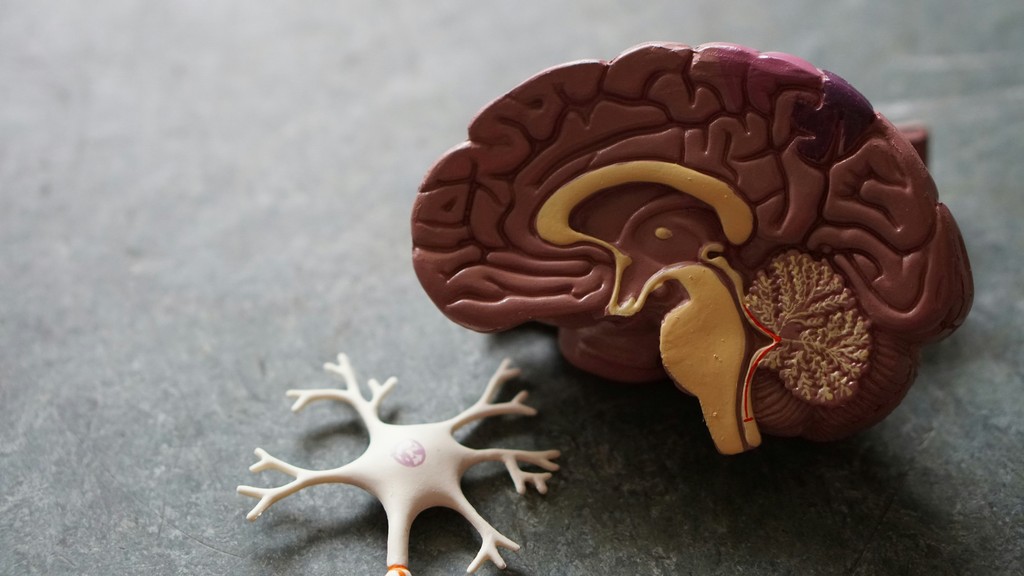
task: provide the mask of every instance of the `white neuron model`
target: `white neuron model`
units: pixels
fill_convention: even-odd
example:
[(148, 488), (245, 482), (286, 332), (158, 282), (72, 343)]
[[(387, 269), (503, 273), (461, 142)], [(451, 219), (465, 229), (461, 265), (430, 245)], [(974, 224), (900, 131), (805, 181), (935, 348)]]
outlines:
[(367, 381), (372, 396), (367, 400), (361, 391), (347, 356), (339, 353), (337, 364), (328, 363), (323, 367), (346, 381), (345, 389), (288, 390), (287, 396), (297, 398), (291, 409), (296, 412), (315, 400), (335, 400), (349, 404), (356, 410), (368, 429), (370, 442), (365, 452), (353, 462), (334, 469), (317, 471), (300, 468), (279, 460), (258, 447), (255, 451), (260, 460), (250, 467), (251, 472), (277, 470), (295, 478), (292, 482), (276, 488), (237, 487), (238, 493), (260, 500), (246, 517), (254, 521), (273, 503), (306, 487), (323, 483), (342, 483), (360, 487), (376, 497), (384, 507), (388, 518), (387, 576), (408, 576), (408, 542), (412, 522), (422, 510), (438, 506), (448, 507), (462, 514), (480, 534), (483, 544), (467, 571), (474, 572), (488, 559), (500, 568), (507, 566), (498, 552), (498, 546), (517, 551), (520, 546), (497, 531), (469, 503), (460, 487), (461, 478), (468, 469), (481, 462), (500, 461), (507, 467), (518, 493), (525, 494), (527, 484), (533, 484), (539, 493), (546, 494), (550, 472), (528, 472), (521, 469), (518, 462), (532, 464), (549, 471), (557, 471), (558, 465), (553, 460), (560, 455), (557, 450), (531, 451), (496, 448), (472, 450), (456, 441), (452, 433), (471, 422), (502, 414), (535, 415), (537, 410), (524, 404), (527, 392), (522, 391), (508, 402), (493, 402), (504, 383), (519, 374), (519, 370), (509, 368), (510, 360), (504, 360), (491, 379), (480, 399), (472, 406), (453, 418), (440, 422), (412, 425), (396, 425), (380, 421), (379, 405), (398, 381), (393, 377), (381, 384), (373, 378)]

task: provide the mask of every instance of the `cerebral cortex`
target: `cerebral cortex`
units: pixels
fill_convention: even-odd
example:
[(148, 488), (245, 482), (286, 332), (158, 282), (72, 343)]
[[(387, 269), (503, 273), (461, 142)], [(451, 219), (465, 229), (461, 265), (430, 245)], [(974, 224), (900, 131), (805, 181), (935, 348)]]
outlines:
[[(912, 364), (920, 344), (942, 337), (958, 327), (969, 309), (972, 291), (969, 266), (956, 224), (939, 197), (925, 166), (906, 139), (843, 79), (791, 55), (759, 52), (731, 44), (710, 44), (694, 48), (679, 44), (651, 44), (635, 47), (611, 61), (577, 61), (539, 73), (485, 107), (469, 126), (467, 141), (446, 153), (424, 178), (413, 211), (414, 264), (420, 281), (437, 306), (453, 320), (479, 331), (503, 330), (534, 319), (571, 329), (603, 315), (612, 289), (614, 262), (608, 251), (592, 244), (555, 246), (536, 236), (534, 219), (539, 208), (554, 191), (583, 173), (627, 161), (652, 160), (678, 164), (727, 182), (753, 210), (754, 232), (744, 243), (723, 247), (729, 261), (745, 280), (744, 292), (777, 256), (794, 250), (832, 269), (855, 297), (854, 307), (870, 324), (874, 349), (885, 343), (908, 351), (907, 360), (883, 368), (887, 353), (875, 353), (869, 366), (862, 367), (863, 378), (886, 376), (896, 380), (847, 402), (799, 402), (793, 405), (768, 388), (785, 389), (776, 370), (760, 368), (754, 395), (766, 409), (762, 425), (770, 432), (830, 438), (879, 419), (902, 397), (913, 378)], [(634, 212), (642, 208), (622, 200), (597, 198), (589, 211)], [(642, 204), (662, 201), (670, 195), (650, 186)], [(841, 415), (843, 405), (857, 407), (852, 415)], [(702, 210), (691, 203), (679, 209)]]

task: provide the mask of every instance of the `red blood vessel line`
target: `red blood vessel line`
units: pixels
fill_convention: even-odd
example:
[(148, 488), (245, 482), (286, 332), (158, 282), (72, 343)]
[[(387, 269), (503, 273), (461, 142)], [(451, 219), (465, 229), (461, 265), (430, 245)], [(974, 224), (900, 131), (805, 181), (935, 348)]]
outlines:
[(777, 335), (759, 321), (750, 311), (745, 305), (744, 310), (751, 322), (755, 324), (761, 331), (770, 336), (773, 342), (759, 353), (751, 363), (746, 376), (743, 393), (744, 403), (744, 422), (749, 422), (755, 419), (750, 415), (749, 400), (749, 389), (751, 385), (754, 372), (759, 364), (771, 350), (775, 348), (781, 341), (781, 337)]

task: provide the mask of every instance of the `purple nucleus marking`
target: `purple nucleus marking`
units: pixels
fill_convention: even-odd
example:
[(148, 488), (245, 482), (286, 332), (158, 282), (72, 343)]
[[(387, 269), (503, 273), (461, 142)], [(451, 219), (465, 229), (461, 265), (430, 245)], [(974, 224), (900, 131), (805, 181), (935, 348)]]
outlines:
[(856, 147), (857, 143), (875, 120), (875, 112), (867, 98), (836, 74), (825, 71), (826, 79), (822, 87), (822, 102), (814, 106), (806, 104), (797, 107), (794, 111), (794, 120), (797, 126), (809, 133), (812, 137), (804, 140), (798, 145), (798, 149), (805, 158), (820, 163), (828, 161), (830, 154), (841, 157)]
[(406, 439), (396, 443), (391, 452), (391, 456), (399, 463), (407, 467), (416, 467), (420, 465), (425, 461), (426, 455), (425, 447), (417, 441), (413, 439)]

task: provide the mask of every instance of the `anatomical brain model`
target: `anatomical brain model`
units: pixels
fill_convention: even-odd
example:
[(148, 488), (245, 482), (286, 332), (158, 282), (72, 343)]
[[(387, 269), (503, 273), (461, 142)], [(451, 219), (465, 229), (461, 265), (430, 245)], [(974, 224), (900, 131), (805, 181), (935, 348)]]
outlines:
[(697, 396), (716, 447), (723, 453), (737, 453), (758, 446), (761, 433), (825, 440), (840, 438), (878, 422), (900, 402), (915, 376), (920, 346), (949, 334), (963, 322), (973, 297), (970, 269), (960, 234), (917, 153), (903, 135), (844, 80), (792, 56), (724, 44), (691, 47), (663, 43), (637, 46), (612, 61), (575, 62), (544, 71), (487, 106), (469, 126), (469, 140), (446, 153), (426, 175), (413, 211), (414, 266), (426, 292), (449, 318), (476, 331), (501, 331), (532, 320), (558, 326), (561, 351), (575, 366), (611, 379), (639, 382), (670, 376), (680, 388)]

